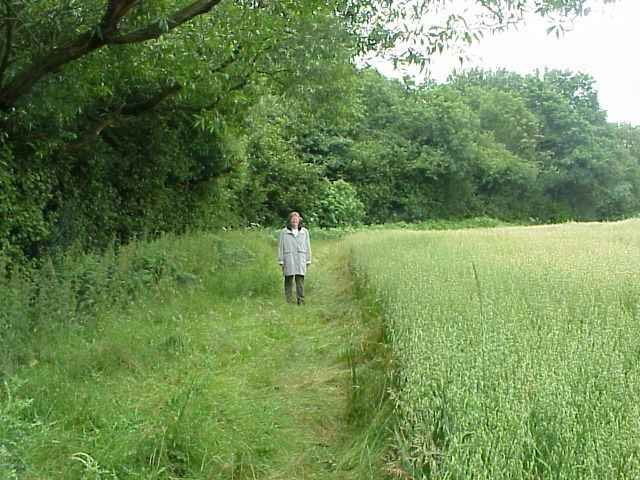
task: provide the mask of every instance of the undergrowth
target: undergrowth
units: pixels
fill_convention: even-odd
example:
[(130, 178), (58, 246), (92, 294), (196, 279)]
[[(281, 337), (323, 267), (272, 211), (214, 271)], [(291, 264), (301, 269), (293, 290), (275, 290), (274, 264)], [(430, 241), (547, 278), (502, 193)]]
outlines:
[[(103, 255), (65, 256), (46, 261), (40, 269), (22, 269), (2, 279), (0, 382), (0, 478), (195, 478), (195, 471), (208, 472), (203, 478), (229, 478), (229, 474), (211, 477), (213, 470), (238, 472), (257, 455), (252, 446), (240, 441), (246, 435), (258, 439), (270, 428), (268, 411), (257, 400), (250, 416), (234, 413), (234, 399), (241, 396), (246, 377), (233, 382), (217, 373), (234, 368), (234, 361), (263, 341), (233, 321), (243, 317), (246, 299), (271, 297), (278, 292), (279, 279), (276, 270), (267, 268), (273, 263), (273, 245), (263, 233), (232, 232), (219, 235), (201, 234), (179, 238), (170, 236), (150, 243), (135, 243)], [(235, 420), (222, 431), (215, 427), (229, 414)]]
[[(274, 279), (272, 275), (261, 275), (270, 256), (260, 254), (258, 246), (264, 248), (265, 236), (255, 233), (232, 232), (222, 235), (208, 234), (196, 234), (188, 236), (167, 236), (152, 242), (136, 242), (98, 254), (80, 254), (73, 252), (42, 260), (38, 267), (14, 266), (10, 269), (0, 261), (0, 272), (9, 272), (0, 276), (0, 333), (0, 378), (9, 374), (17, 367), (38, 360), (31, 348), (33, 337), (46, 336), (64, 329), (86, 329), (93, 331), (100, 326), (96, 323), (107, 313), (128, 308), (137, 299), (154, 294), (159, 296), (170, 295), (183, 286), (203, 288), (205, 282), (215, 285), (215, 295), (233, 297), (240, 291), (251, 294), (273, 293)], [(228, 275), (229, 269), (237, 269), (240, 274)]]

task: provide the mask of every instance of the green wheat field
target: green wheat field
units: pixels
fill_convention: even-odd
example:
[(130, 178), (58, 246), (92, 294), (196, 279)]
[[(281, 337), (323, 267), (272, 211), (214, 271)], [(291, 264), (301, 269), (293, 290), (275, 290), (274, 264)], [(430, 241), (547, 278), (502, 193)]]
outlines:
[(360, 233), (349, 238), (354, 273), (372, 294), (386, 322), (385, 335), (392, 352), (392, 377), (391, 400), (395, 414), (393, 440), (397, 477), (453, 479), (572, 479), (637, 478), (640, 473), (640, 309), (640, 220), (620, 222), (428, 232), (393, 231)]

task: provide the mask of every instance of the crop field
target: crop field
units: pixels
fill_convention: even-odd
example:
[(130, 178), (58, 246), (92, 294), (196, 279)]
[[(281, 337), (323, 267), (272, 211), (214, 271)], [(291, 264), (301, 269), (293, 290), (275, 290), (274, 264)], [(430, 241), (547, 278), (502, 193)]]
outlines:
[(395, 414), (393, 468), (399, 477), (467, 479), (597, 479), (640, 478), (640, 220), (622, 222), (430, 232), (373, 232), (357, 234), (349, 238), (354, 272), (376, 298), (386, 323), (386, 337), (392, 349), (392, 384), (390, 395)]

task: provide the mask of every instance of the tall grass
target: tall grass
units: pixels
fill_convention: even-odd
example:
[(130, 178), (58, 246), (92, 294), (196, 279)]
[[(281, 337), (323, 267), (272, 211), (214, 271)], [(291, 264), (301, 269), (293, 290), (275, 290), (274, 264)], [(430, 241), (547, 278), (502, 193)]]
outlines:
[[(16, 272), (2, 280), (0, 318), (0, 478), (102, 479), (125, 478), (250, 478), (273, 449), (273, 402), (267, 399), (244, 399), (246, 387), (256, 382), (268, 388), (272, 380), (267, 374), (254, 379), (252, 371), (243, 371), (240, 360), (286, 332), (270, 323), (270, 338), (254, 332), (248, 300), (272, 297), (279, 289), (280, 282), (274, 258), (274, 243), (263, 233), (230, 232), (222, 234), (196, 234), (181, 238), (167, 237), (153, 242), (133, 244), (102, 256), (69, 256), (48, 260), (41, 269)], [(286, 435), (280, 435), (279, 444), (286, 444)]]
[(358, 234), (352, 237), (354, 269), (375, 295), (387, 323), (387, 334), (393, 353), (393, 379), (392, 398), (396, 418), (394, 472), (416, 478), (504, 479), (561, 478), (573, 479), (636, 478), (640, 475), (640, 402), (636, 402), (640, 391), (640, 284), (636, 267), (640, 262), (640, 220), (608, 224), (576, 224), (436, 232), (387, 232)]
[(347, 260), (339, 242), (314, 240), (314, 261), (306, 283), (307, 301), (303, 308), (284, 302), (281, 276), (275, 260), (275, 235), (262, 232), (225, 232), (136, 243), (102, 256), (68, 256), (50, 260), (42, 269), (18, 272), (2, 280), (11, 293), (5, 301), (4, 327), (14, 341), (0, 339), (8, 358), (0, 358), (0, 479), (208, 479), (380, 479), (381, 457), (389, 429), (386, 368), (387, 357), (375, 311), (363, 312), (353, 298)]
[[(0, 257), (0, 272), (11, 271), (0, 278), (0, 376), (9, 374), (17, 366), (37, 360), (31, 346), (34, 337), (46, 337), (62, 329), (94, 329), (100, 327), (95, 323), (107, 313), (126, 308), (137, 299), (153, 294), (162, 297), (173, 293), (183, 287), (209, 288), (217, 295), (235, 296), (240, 292), (250, 295), (272, 292), (275, 284), (273, 275), (261, 273), (271, 271), (268, 267), (273, 253), (262, 250), (269, 247), (264, 233), (229, 232), (221, 235), (209, 234), (195, 234), (187, 236), (167, 236), (152, 242), (135, 242), (100, 255), (71, 252), (43, 260), (41, 266), (6, 269)], [(237, 274), (229, 274), (230, 270), (237, 270)]]

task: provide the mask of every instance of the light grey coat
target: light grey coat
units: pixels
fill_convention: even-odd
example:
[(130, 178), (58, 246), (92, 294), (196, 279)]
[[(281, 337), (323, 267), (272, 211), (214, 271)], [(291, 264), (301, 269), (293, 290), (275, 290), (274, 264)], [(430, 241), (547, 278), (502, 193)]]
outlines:
[(278, 248), (278, 263), (283, 266), (283, 273), (285, 276), (298, 275), (305, 275), (307, 265), (311, 263), (311, 253), (309, 233), (307, 229), (303, 227), (299, 230), (298, 236), (294, 236), (293, 232), (287, 228), (283, 228), (279, 233)]

